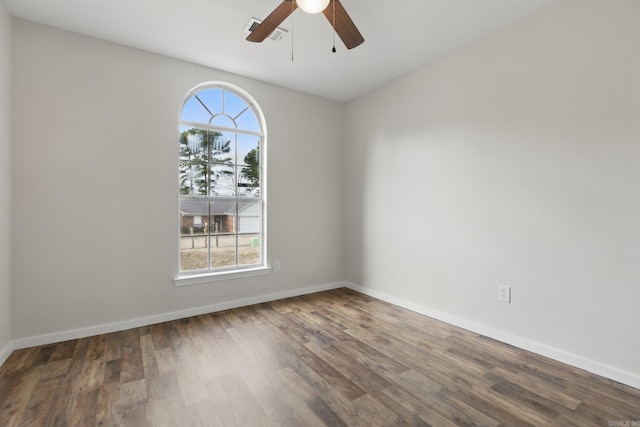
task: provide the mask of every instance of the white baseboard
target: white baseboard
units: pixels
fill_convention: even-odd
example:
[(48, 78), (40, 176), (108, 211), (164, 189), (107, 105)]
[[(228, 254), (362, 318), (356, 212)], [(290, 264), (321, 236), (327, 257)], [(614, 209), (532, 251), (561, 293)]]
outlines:
[(13, 341), (9, 342), (5, 346), (0, 349), (0, 367), (5, 362), (14, 350), (15, 349), (15, 345)]
[(353, 290), (390, 303), (424, 315), (500, 341), (514, 346), (587, 371), (618, 382), (640, 389), (640, 376), (591, 360), (545, 345), (502, 332), (462, 318), (437, 311), (421, 305), (351, 283), (346, 283), (345, 286)]
[[(198, 307), (119, 322), (100, 325), (26, 338), (18, 339), (6, 346), (10, 348), (9, 354), (15, 349), (19, 349), (59, 342), (130, 329), (209, 313), (287, 298), (334, 289), (345, 287), (345, 283), (337, 282), (269, 294), (229, 301), (216, 304)], [(1, 357), (4, 353), (0, 353), (0, 361), (4, 362)]]

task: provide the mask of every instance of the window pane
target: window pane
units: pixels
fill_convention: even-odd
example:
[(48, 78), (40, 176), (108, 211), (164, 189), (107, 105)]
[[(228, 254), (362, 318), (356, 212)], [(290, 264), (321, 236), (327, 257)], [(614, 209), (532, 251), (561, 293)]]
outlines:
[(211, 236), (211, 268), (217, 268), (232, 267), (236, 266), (236, 235), (232, 234), (228, 235), (219, 235)]
[(216, 134), (213, 146), (212, 157), (212, 161), (218, 163), (229, 163), (231, 164), (235, 162), (236, 144), (236, 134), (233, 132), (216, 132)]
[(191, 96), (186, 102), (181, 112), (181, 120), (188, 121), (203, 123), (208, 123), (211, 117), (211, 115), (202, 105), (195, 96)]
[(180, 186), (180, 194), (185, 195), (207, 195), (207, 190), (206, 172), (207, 168), (206, 163), (198, 162), (193, 162), (181, 160), (180, 163), (180, 174), (179, 178)]
[(183, 125), (179, 125), (179, 133), (181, 134), (186, 131), (190, 129), (190, 126)]
[(222, 234), (235, 233), (236, 203), (234, 202), (211, 202), (211, 234)]
[(211, 165), (210, 186), (210, 196), (235, 196), (235, 184), (236, 178), (234, 173), (235, 167), (228, 165)]
[(237, 138), (238, 164), (247, 165), (259, 165), (260, 158), (259, 145), (261, 138), (256, 136), (242, 134), (238, 134)]
[(180, 205), (180, 271), (184, 271), (205, 270), (209, 268), (208, 261), (208, 239), (204, 227), (204, 223), (208, 217), (209, 213), (209, 205), (207, 201), (187, 200), (181, 200)]
[(206, 146), (203, 141), (208, 131), (194, 128), (189, 128), (182, 126), (179, 141), (180, 153), (180, 157), (185, 159), (192, 160), (198, 159), (201, 160), (206, 160)]
[(229, 115), (230, 117), (234, 118), (239, 115), (242, 111), (246, 109), (248, 105), (246, 101), (234, 93), (229, 91), (224, 91), (225, 100), (225, 114)]
[(243, 112), (240, 116), (236, 117), (236, 122), (238, 129), (247, 130), (257, 132), (261, 131), (260, 130), (259, 122), (255, 113), (250, 107), (249, 109)]
[(261, 202), (238, 202), (238, 233), (260, 233), (261, 211)]
[(242, 235), (238, 236), (238, 247), (239, 259), (238, 264), (244, 266), (261, 264), (260, 250), (261, 250), (260, 234), (253, 234), (251, 235)]
[[(180, 260), (180, 271), (182, 272), (204, 270), (208, 270), (209, 266), (208, 263), (208, 250), (205, 245), (206, 245), (204, 237), (196, 238), (191, 238), (181, 237)], [(192, 244), (197, 248), (194, 249), (190, 249)]]
[(260, 172), (259, 168), (246, 166), (244, 167), (238, 167), (238, 174), (237, 181), (238, 185), (237, 192), (237, 197), (260, 197)]
[[(200, 100), (213, 115), (222, 111), (222, 90), (217, 88), (212, 88), (210, 89), (205, 89), (198, 92), (194, 97), (195, 99), (196, 95)], [(211, 114), (208, 114), (205, 123), (208, 123), (210, 118), (211, 118)]]
[[(180, 230), (182, 235), (191, 235), (202, 232), (202, 218), (205, 218), (209, 216), (209, 203), (206, 201), (184, 199), (180, 201), (180, 222), (181, 220)], [(198, 229), (197, 219), (200, 219)]]
[(236, 128), (236, 124), (235, 123), (231, 118), (226, 115), (218, 115), (216, 114), (211, 122), (212, 125), (230, 128)]

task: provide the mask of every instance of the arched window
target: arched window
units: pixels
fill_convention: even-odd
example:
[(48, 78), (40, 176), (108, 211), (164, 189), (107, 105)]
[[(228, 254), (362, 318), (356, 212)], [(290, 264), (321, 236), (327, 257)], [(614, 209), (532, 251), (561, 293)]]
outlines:
[(198, 85), (186, 95), (180, 111), (179, 128), (179, 202), (180, 217), (179, 270), (180, 277), (249, 270), (266, 266), (265, 217), (265, 126), (262, 112), (252, 97), (240, 89), (226, 83), (213, 82)]

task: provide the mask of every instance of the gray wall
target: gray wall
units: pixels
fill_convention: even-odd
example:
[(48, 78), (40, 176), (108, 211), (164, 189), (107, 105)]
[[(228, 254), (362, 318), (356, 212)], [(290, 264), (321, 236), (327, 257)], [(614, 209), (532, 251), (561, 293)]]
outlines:
[[(640, 379), (640, 285), (640, 186), (640, 1), (560, 0), (522, 20), (381, 87), (347, 104), (346, 179), (348, 280), (367, 291), (413, 305), (478, 329), (496, 332), (576, 360), (597, 364), (601, 372), (609, 367)], [(512, 305), (497, 302), (497, 285), (511, 285), (513, 294)]]
[[(27, 22), (14, 20), (14, 262), (14, 339), (21, 339), (174, 312), (304, 288), (335, 283), (344, 279), (342, 202), (343, 198), (342, 152), (344, 104), (334, 102), (160, 56)], [(226, 81), (247, 90), (262, 107), (267, 121), (269, 170), (268, 211), (269, 259), (281, 261), (281, 273), (209, 284), (175, 287), (173, 281), (178, 269), (177, 136), (178, 111), (185, 94), (198, 83), (214, 80)]]
[(0, 2), (0, 364), (10, 350), (9, 345), (12, 338), (11, 268), (11, 246), (12, 242), (11, 233), (11, 69), (12, 35), (12, 22), (3, 2)]

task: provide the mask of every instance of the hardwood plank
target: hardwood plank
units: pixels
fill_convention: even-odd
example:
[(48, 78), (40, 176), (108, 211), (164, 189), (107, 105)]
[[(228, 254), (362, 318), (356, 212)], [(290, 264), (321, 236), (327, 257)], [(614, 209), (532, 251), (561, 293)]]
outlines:
[(352, 401), (356, 413), (358, 417), (358, 425), (375, 426), (396, 426), (407, 425), (390, 409), (378, 400), (374, 399), (370, 394), (366, 394)]
[(489, 399), (484, 398), (484, 396), (472, 390), (468, 391), (463, 391), (459, 390), (454, 394), (454, 398), (488, 417), (497, 421), (502, 425), (509, 426), (536, 427), (540, 425), (550, 425), (545, 419), (545, 423), (541, 424), (524, 420), (518, 416), (518, 411), (506, 407)]
[[(57, 355), (60, 357), (67, 356), (70, 358), (69, 367), (65, 375), (59, 380), (57, 391), (48, 410), (46, 418), (51, 425), (70, 425), (73, 418), (77, 416), (74, 407), (77, 395), (81, 392), (79, 385), (92, 380), (82, 376), (85, 357), (88, 348), (89, 340), (85, 338), (68, 343), (70, 345), (58, 349), (63, 350)], [(52, 360), (57, 360), (52, 354)], [(68, 351), (73, 350), (71, 354)]]
[[(425, 409), (424, 403), (414, 395), (404, 390), (402, 387), (394, 385), (383, 390), (384, 395), (389, 398), (388, 402), (393, 401), (404, 409), (404, 421), (411, 425), (431, 425), (430, 423), (420, 417), (420, 413)], [(444, 424), (451, 424), (450, 420), (444, 420)]]
[(580, 405), (581, 401), (572, 397), (564, 392), (548, 386), (547, 384), (541, 381), (537, 377), (527, 376), (526, 374), (514, 373), (499, 367), (496, 367), (491, 371), (500, 378), (514, 384), (519, 384), (523, 386), (531, 392), (550, 401), (560, 405), (570, 410), (575, 410)]
[(296, 389), (289, 389), (293, 392), (283, 393), (280, 391), (284, 389), (284, 381), (277, 376), (277, 373), (271, 370), (264, 370), (255, 368), (239, 374), (265, 413), (280, 426), (316, 426), (320, 427), (324, 425), (322, 421), (310, 407), (305, 402)]
[(305, 347), (328, 364), (333, 367), (339, 372), (359, 387), (364, 390), (368, 388), (373, 388), (376, 390), (381, 390), (391, 385), (389, 381), (370, 371), (363, 365), (351, 363), (350, 356), (332, 348), (330, 349), (310, 342), (305, 345)]
[[(44, 369), (44, 365), (39, 365), (30, 369), (18, 372), (14, 375), (5, 377), (0, 382), (0, 388), (3, 392), (0, 396), (4, 399), (0, 403), (0, 425), (5, 426), (17, 426), (21, 425), (21, 420), (28, 405), (36, 391)], [(17, 365), (22, 366), (23, 358), (26, 354), (30, 360), (32, 355), (29, 351), (20, 353), (20, 361)]]
[[(22, 349), (14, 351), (4, 364), (2, 372), (11, 372), (20, 371), (32, 367), (36, 358), (39, 350), (38, 346), (33, 348)], [(0, 377), (5, 374), (0, 373)]]
[(308, 342), (306, 336), (308, 333), (307, 329), (292, 322), (282, 315), (278, 313), (276, 309), (271, 306), (272, 303), (264, 304), (260, 307), (259, 314), (270, 324), (276, 327), (287, 336), (303, 344)]
[[(156, 400), (150, 400), (146, 406), (145, 404), (145, 412), (144, 417), (146, 426), (161, 427), (169, 427), (179, 425), (171, 421), (171, 413), (175, 414), (177, 411), (171, 409), (169, 404), (161, 398)], [(107, 423), (102, 425), (108, 425)]]
[(51, 345), (46, 345), (38, 348), (34, 356), (31, 366), (36, 366), (48, 363), (51, 356), (55, 350), (55, 344)]
[(157, 366), (160, 373), (164, 373), (168, 372), (175, 371), (176, 367), (176, 363), (170, 348), (164, 348), (157, 350), (154, 354), (156, 361)]
[(144, 378), (144, 372), (141, 348), (139, 331), (135, 329), (124, 331), (123, 336), (121, 350), (121, 363), (120, 378), (122, 383), (125, 383), (139, 380)]
[(373, 426), (407, 425), (416, 426), (601, 426), (613, 421), (640, 421), (640, 390), (624, 385), (429, 318), (348, 289), (338, 289), (113, 333), (14, 351), (0, 369), (0, 426), (130, 425), (135, 426)]
[(85, 357), (86, 360), (94, 361), (99, 360), (105, 360), (107, 348), (108, 348), (108, 335), (99, 335), (88, 338), (89, 342), (88, 344), (87, 353)]
[(124, 334), (123, 332), (115, 332), (107, 335), (107, 347), (105, 357), (105, 361), (121, 360), (122, 341)]
[(316, 396), (308, 401), (308, 404), (312, 411), (323, 421), (325, 425), (339, 427), (344, 427), (348, 426), (343, 419), (339, 417), (331, 408), (324, 399), (323, 400), (320, 396)]
[(162, 391), (158, 385), (158, 379), (161, 375), (160, 370), (156, 362), (156, 355), (155, 348), (153, 344), (153, 340), (149, 332), (149, 334), (140, 335), (140, 341), (145, 383), (147, 387), (146, 391), (147, 393), (147, 399), (152, 400), (160, 399)]
[(522, 404), (530, 410), (541, 414), (550, 419), (554, 419), (558, 417), (563, 409), (555, 402), (538, 395), (517, 384), (512, 383), (492, 373), (489, 373), (484, 376), (496, 382), (490, 389), (501, 395), (516, 401)]
[(104, 383), (120, 382), (120, 378), (121, 364), (119, 358), (114, 360), (110, 360), (106, 362), (105, 366), (104, 379)]
[(117, 425), (117, 418), (118, 414), (117, 409), (120, 398), (120, 391), (118, 383), (109, 383), (99, 387), (98, 396), (95, 409), (96, 415), (96, 424), (100, 426), (108, 426)]
[(58, 380), (64, 377), (68, 370), (70, 365), (71, 359), (65, 359), (61, 360), (51, 361), (46, 364), (41, 380), (41, 382), (52, 380)]
[(276, 328), (267, 324), (259, 325), (260, 330), (271, 337), (284, 358), (289, 358), (286, 365), (289, 366), (309, 384), (318, 388), (321, 393), (327, 393), (330, 388), (334, 389), (348, 400), (352, 400), (364, 394), (366, 392), (342, 374), (335, 368), (310, 351), (296, 339), (290, 339), (290, 336), (282, 332), (281, 328)]
[(229, 423), (223, 425), (247, 425), (245, 426), (266, 424), (267, 425), (277, 425), (273, 419), (265, 413), (255, 396), (247, 386), (239, 375), (234, 374), (220, 378), (219, 381), (228, 398), (223, 404), (225, 405), (225, 410), (220, 412), (224, 413), (225, 417)]
[(67, 425), (78, 426), (88, 426), (96, 424), (96, 415), (95, 410), (87, 410), (87, 408), (96, 408), (98, 400), (98, 388), (92, 388), (90, 389), (72, 393), (73, 397), (68, 408)]
[(439, 403), (446, 405), (456, 411), (458, 415), (454, 419), (461, 425), (476, 425), (496, 427), (500, 425), (498, 421), (459, 400), (452, 395), (448, 395)]
[(55, 348), (48, 361), (66, 360), (72, 358), (79, 340), (70, 340), (55, 344)]
[(199, 379), (192, 371), (180, 370), (177, 375), (178, 384), (183, 402), (186, 406), (193, 405), (202, 401), (208, 400), (209, 396), (203, 383), (199, 381)]
[[(52, 403), (58, 387), (58, 383), (57, 379), (47, 380), (45, 381), (41, 380), (31, 396), (29, 403), (26, 408), (23, 415), (20, 419), (20, 424), (26, 426), (44, 426), (48, 424), (47, 416), (49, 407)], [(6, 425), (1, 422), (2, 417), (0, 414), (0, 425)]]
[(169, 322), (164, 323), (156, 324), (149, 326), (149, 330), (155, 350), (157, 351), (163, 349), (170, 348), (170, 340), (168, 326)]

